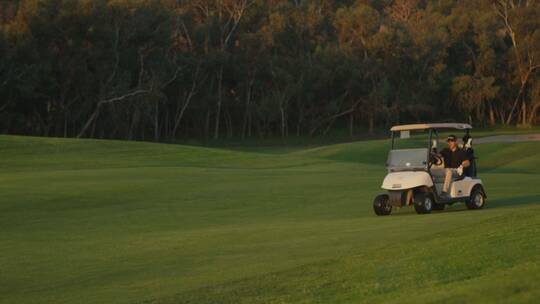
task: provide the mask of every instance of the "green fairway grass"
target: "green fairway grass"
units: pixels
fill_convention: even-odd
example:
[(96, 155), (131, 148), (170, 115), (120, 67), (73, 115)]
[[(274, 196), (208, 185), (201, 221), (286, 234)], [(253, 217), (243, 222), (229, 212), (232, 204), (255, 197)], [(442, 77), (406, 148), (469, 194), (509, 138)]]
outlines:
[(249, 151), (131, 142), (0, 136), (0, 303), (539, 303), (540, 296), (540, 186), (540, 142), (482, 144), (476, 147), (480, 174), (488, 194), (487, 209), (469, 212), (462, 203), (428, 215), (417, 215), (412, 208), (404, 208), (387, 217), (376, 217), (372, 210), (372, 200), (380, 191), (388, 145), (387, 139), (310, 148), (274, 151), (261, 149)]

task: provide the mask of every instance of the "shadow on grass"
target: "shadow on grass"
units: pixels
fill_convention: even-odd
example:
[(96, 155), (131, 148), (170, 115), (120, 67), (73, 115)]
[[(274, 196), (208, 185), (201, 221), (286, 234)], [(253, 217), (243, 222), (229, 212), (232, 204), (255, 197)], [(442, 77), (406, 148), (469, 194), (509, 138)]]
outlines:
[(490, 200), (488, 194), (487, 208), (500, 208), (516, 206), (536, 204), (540, 204), (540, 195), (535, 195), (521, 196), (506, 198), (502, 198)]
[[(494, 199), (492, 200), (488, 198), (487, 204), (485, 208), (491, 209), (496, 208), (505, 208), (517, 206), (528, 205), (540, 204), (540, 195), (529, 195), (527, 196), (523, 196), (504, 198)], [(440, 214), (457, 212), (470, 211), (466, 207), (464, 203), (457, 203), (441, 211), (433, 211), (432, 214)], [(413, 208), (403, 207), (404, 208), (392, 214), (392, 216), (412, 216), (417, 215)]]
[[(488, 194), (488, 199), (485, 208), (490, 209), (501, 208), (505, 208), (517, 206), (539, 204), (540, 206), (540, 195), (536, 195), (520, 196), (504, 198), (490, 199)], [(466, 207), (464, 203), (457, 203), (452, 207), (441, 212), (451, 212), (470, 211)]]
[(495, 167), (491, 166), (493, 167), (486, 167), (482, 168), (482, 173), (499, 174), (537, 174), (539, 173), (537, 169), (516, 168), (499, 167)]
[[(459, 203), (459, 204), (454, 205), (451, 207), (447, 207), (447, 209), (438, 211), (433, 211), (429, 214), (431, 215), (436, 214), (441, 214), (457, 212), (468, 211), (464, 204)], [(414, 207), (409, 207), (411, 208), (405, 211), (401, 210), (392, 214), (392, 216), (402, 217), (403, 216), (426, 216), (421, 214), (416, 213)], [(402, 207), (405, 208), (410, 208), (408, 207)]]

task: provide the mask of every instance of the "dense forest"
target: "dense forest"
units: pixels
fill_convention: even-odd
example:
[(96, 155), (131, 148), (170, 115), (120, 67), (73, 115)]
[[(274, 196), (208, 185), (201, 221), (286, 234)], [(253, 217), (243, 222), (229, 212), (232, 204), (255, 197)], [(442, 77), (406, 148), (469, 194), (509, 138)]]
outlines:
[(153, 0), (32, 0), (0, 1), (0, 133), (76, 137), (112, 138), (165, 141), (185, 138), (210, 139), (282, 136), (320, 136), (337, 129), (346, 130), (353, 136), (397, 123), (424, 121), (471, 121), (475, 126), (498, 125), (534, 125), (539, 122), (540, 92), (540, 1), (530, 0), (385, 0)]

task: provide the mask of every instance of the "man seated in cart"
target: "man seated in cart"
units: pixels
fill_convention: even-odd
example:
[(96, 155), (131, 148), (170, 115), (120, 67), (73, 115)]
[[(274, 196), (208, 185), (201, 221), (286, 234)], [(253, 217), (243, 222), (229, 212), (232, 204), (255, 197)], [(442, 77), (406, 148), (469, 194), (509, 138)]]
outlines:
[(448, 147), (442, 150), (440, 153), (444, 160), (445, 172), (445, 178), (441, 195), (441, 198), (446, 199), (451, 197), (448, 193), (452, 179), (463, 175), (464, 169), (469, 167), (471, 164), (468, 153), (462, 149), (458, 148), (457, 139), (455, 135), (449, 135), (447, 139)]

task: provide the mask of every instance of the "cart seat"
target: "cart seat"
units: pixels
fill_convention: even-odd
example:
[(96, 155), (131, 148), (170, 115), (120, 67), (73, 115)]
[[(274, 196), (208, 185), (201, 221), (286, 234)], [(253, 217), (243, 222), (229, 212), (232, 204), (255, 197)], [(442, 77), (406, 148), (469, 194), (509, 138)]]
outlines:
[[(446, 171), (446, 168), (442, 167), (443, 168), (438, 167), (436, 168), (431, 168), (430, 170), (433, 181), (436, 184), (440, 184), (444, 183)], [(465, 175), (460, 176), (456, 176), (454, 175), (452, 179), (452, 181), (456, 181), (461, 180), (465, 178)]]

